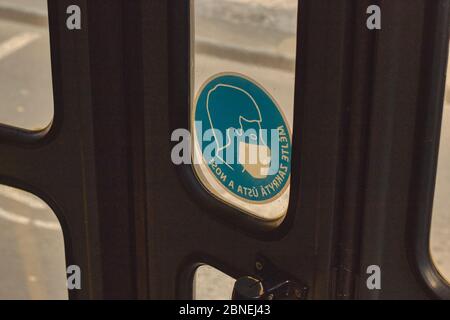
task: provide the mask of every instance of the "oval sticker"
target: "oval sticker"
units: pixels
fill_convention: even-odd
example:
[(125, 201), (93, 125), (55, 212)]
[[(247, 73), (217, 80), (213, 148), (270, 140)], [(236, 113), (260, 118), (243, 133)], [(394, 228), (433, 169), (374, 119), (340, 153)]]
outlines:
[(289, 127), (281, 110), (273, 98), (257, 82), (238, 74), (219, 74), (209, 79), (202, 87), (199, 92), (193, 113), (195, 132), (195, 138), (203, 159), (210, 173), (227, 191), (241, 199), (250, 202), (262, 203), (274, 200), (280, 196), (289, 184), (291, 167), (291, 137)]

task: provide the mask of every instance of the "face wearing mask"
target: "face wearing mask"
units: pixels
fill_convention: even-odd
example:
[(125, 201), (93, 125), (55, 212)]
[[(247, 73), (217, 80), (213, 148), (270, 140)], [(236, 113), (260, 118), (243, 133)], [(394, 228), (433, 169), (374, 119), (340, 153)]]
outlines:
[(249, 131), (241, 131), (242, 135), (238, 140), (238, 162), (243, 166), (243, 171), (247, 171), (253, 178), (260, 179), (266, 178), (270, 174), (271, 158), (271, 151), (259, 134), (260, 130), (259, 123), (258, 124), (258, 129)]

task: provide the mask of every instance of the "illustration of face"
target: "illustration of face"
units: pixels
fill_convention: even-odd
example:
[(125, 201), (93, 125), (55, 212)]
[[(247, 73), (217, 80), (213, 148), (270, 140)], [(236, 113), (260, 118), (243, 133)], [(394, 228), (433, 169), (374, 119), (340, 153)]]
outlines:
[[(265, 138), (261, 127), (262, 119), (259, 107), (254, 100), (253, 97), (243, 90), (232, 86), (219, 84), (212, 89), (208, 94), (208, 108), (211, 127), (215, 132), (214, 136), (217, 147), (217, 157), (233, 168), (239, 167), (242, 172), (247, 172), (253, 177), (257, 179), (262, 179), (268, 176), (271, 159), (271, 151), (267, 144), (267, 133)], [(220, 117), (214, 117), (217, 110), (221, 111)]]

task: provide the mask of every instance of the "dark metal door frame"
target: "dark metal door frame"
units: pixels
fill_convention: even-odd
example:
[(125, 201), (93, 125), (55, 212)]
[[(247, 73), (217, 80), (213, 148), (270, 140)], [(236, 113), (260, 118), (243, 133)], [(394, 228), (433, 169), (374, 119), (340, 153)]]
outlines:
[[(293, 158), (290, 204), (287, 217), (279, 226), (262, 223), (217, 201), (200, 185), (189, 165), (175, 166), (170, 160), (170, 135), (175, 128), (189, 128), (189, 112), (191, 96), (191, 13), (188, 1), (49, 0), (55, 111), (54, 123), (46, 132), (32, 133), (0, 127), (0, 182), (35, 193), (49, 203), (62, 223), (66, 246), (67, 264), (78, 264), (83, 270), (83, 290), (69, 292), (73, 299), (100, 298), (192, 298), (193, 275), (198, 264), (207, 263), (235, 277), (252, 274), (256, 255), (262, 253), (286, 272), (307, 283), (309, 299), (356, 298), (450, 298), (449, 288), (432, 264), (429, 256), (428, 238), (447, 56), (449, 0), (376, 1), (382, 8), (383, 28), (380, 32), (365, 29), (366, 9), (373, 1), (300, 0), (294, 117)], [(83, 11), (83, 29), (78, 32), (65, 29), (66, 6), (77, 3)], [(383, 274), (381, 291), (369, 291), (365, 285), (365, 267), (380, 264)]]

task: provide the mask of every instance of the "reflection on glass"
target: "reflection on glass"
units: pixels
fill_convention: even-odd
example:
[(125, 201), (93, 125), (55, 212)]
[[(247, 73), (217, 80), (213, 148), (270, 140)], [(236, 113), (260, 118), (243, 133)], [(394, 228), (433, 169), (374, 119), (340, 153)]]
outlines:
[(0, 185), (0, 300), (7, 299), (31, 299), (36, 300), (49, 299), (54, 300), (67, 299), (65, 257), (63, 235), (59, 222), (50, 208), (41, 200), (35, 196), (20, 190)]
[[(192, 0), (195, 36), (195, 52), (192, 71), (194, 80), (191, 122), (194, 139), (194, 168), (199, 179), (213, 195), (226, 203), (257, 217), (274, 221), (284, 216), (288, 207), (289, 193), (290, 165), (294, 93), (298, 0), (226, 0), (222, 1), (208, 0)], [(208, 146), (198, 144), (198, 139), (208, 140), (208, 129), (215, 130), (206, 143), (214, 143), (216, 147), (210, 157), (204, 155)], [(280, 129), (278, 133), (286, 138), (275, 149), (271, 143), (271, 134), (273, 129)], [(225, 161), (225, 152), (231, 149), (235, 152)], [(256, 154), (254, 162), (248, 161), (252, 156)], [(282, 164), (276, 167), (274, 159)], [(223, 133), (218, 139), (216, 132)], [(277, 170), (270, 170), (272, 164)], [(288, 151), (283, 159), (283, 151)], [(201, 132), (197, 124), (201, 123)], [(216, 165), (218, 159), (223, 161)]]
[[(49, 36), (48, 27), (38, 21), (33, 24), (24, 23), (18, 17), (2, 14), (0, 18), (0, 123), (30, 130), (37, 130), (45, 128), (50, 124), (53, 117), (53, 103)], [(20, 11), (27, 12), (31, 10), (41, 15), (44, 21), (47, 8), (47, 1), (43, 0), (26, 1), (10, 0), (1, 0), (1, 6), (13, 6)]]
[(207, 265), (203, 265), (198, 268), (195, 275), (194, 282), (194, 300), (230, 300), (232, 295), (235, 279), (216, 269), (212, 267)]
[(447, 70), (447, 79), (442, 122), (438, 163), (433, 211), (430, 243), (432, 256), (435, 264), (443, 276), (450, 280), (450, 64)]

